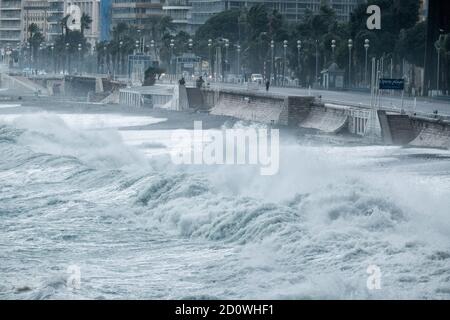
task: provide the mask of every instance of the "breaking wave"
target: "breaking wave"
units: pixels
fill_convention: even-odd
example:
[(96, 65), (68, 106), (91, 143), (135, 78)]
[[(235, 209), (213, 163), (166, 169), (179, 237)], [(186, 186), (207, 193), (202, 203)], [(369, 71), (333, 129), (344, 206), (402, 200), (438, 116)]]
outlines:
[[(370, 169), (356, 165), (350, 156), (336, 155), (331, 147), (282, 146), (280, 174), (270, 177), (257, 176), (257, 169), (242, 167), (207, 167), (194, 171), (172, 165), (168, 157), (146, 158), (140, 150), (126, 145), (115, 130), (88, 131), (69, 127), (55, 115), (18, 117), (13, 124), (0, 124), (0, 217), (2, 221), (0, 242), (6, 249), (0, 252), (0, 298), (110, 298), (116, 297), (161, 298), (203, 297), (220, 298), (450, 298), (450, 260), (448, 208), (450, 204), (448, 185), (436, 192), (414, 174), (376, 164)], [(68, 291), (62, 274), (69, 263), (81, 264), (87, 273), (85, 283), (79, 292)], [(382, 290), (369, 290), (366, 285), (367, 267), (374, 264), (382, 269)], [(173, 272), (183, 273), (184, 279), (177, 278)]]

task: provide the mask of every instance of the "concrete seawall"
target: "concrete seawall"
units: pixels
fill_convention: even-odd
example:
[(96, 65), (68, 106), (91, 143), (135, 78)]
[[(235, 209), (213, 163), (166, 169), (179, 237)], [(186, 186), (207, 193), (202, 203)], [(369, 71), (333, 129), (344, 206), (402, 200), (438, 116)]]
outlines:
[(383, 140), (386, 144), (403, 145), (418, 147), (439, 148), (450, 149), (450, 122), (442, 119), (429, 117), (421, 117), (382, 111), (379, 111), (380, 123), (382, 127), (382, 132)]
[[(231, 89), (206, 88), (201, 90), (201, 98), (198, 92), (194, 93), (197, 105), (202, 104), (200, 109), (209, 110), (211, 114), (231, 116), (240, 119), (278, 125), (285, 125), (313, 129), (326, 133), (347, 133), (357, 135), (362, 137), (371, 136), (384, 143), (392, 145), (405, 145), (421, 147), (450, 148), (450, 122), (428, 117), (420, 117), (403, 114), (393, 111), (380, 110), (376, 112), (366, 108), (345, 106), (327, 103), (323, 104), (318, 98), (307, 96), (286, 96), (258, 91)], [(193, 99), (191, 94), (189, 100)]]
[(311, 110), (304, 121), (299, 122), (299, 125), (304, 128), (309, 128), (318, 130), (323, 132), (330, 133), (338, 133), (348, 129), (349, 113), (347, 109), (343, 108), (336, 108), (325, 105), (315, 105)]
[(211, 114), (220, 115), (231, 116), (239, 119), (277, 125), (286, 125), (295, 126), (300, 122), (305, 120), (311, 109), (314, 102), (314, 98), (301, 96), (285, 96), (245, 90), (235, 90), (225, 89), (221, 90), (209, 89), (202, 89), (202, 97), (204, 109), (209, 109)]

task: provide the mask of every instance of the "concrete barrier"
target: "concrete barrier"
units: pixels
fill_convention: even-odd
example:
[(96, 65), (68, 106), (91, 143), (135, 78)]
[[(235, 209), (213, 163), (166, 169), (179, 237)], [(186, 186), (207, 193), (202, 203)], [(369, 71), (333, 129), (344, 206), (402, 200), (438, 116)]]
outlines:
[(309, 114), (305, 120), (300, 123), (300, 127), (314, 129), (324, 132), (329, 133), (337, 133), (342, 131), (348, 129), (349, 110), (344, 108), (333, 108), (325, 106), (316, 106), (311, 109)]
[(187, 87), (186, 90), (187, 97), (189, 108), (198, 109), (205, 109), (205, 105), (203, 101), (203, 96), (201, 91), (200, 88), (194, 87)]
[(418, 132), (417, 136), (408, 145), (418, 147), (441, 148), (450, 149), (450, 124), (446, 122), (441, 122), (437, 120), (431, 119), (413, 119), (412, 122), (416, 132)]
[(259, 122), (269, 124), (284, 125), (288, 125), (288, 108), (285, 102), (285, 98), (281, 97), (266, 95), (261, 95), (251, 92), (236, 92), (227, 90), (218, 92), (219, 96), (216, 103), (210, 110), (210, 114), (229, 116), (244, 120)]
[(388, 144), (401, 145), (405, 145), (409, 143), (414, 140), (417, 135), (416, 131), (409, 116), (405, 114), (401, 114), (392, 112), (387, 112), (383, 110), (378, 110), (378, 116), (381, 128), (381, 135), (384, 143)]

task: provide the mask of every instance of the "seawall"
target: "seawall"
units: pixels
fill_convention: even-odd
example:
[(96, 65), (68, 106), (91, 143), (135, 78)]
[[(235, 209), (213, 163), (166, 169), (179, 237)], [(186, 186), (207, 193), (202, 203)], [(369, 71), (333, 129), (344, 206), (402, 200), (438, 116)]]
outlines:
[(295, 126), (300, 122), (305, 120), (307, 116), (310, 112), (314, 102), (314, 97), (302, 96), (286, 96), (262, 92), (255, 92), (247, 90), (225, 89), (216, 90), (218, 89), (207, 88), (201, 90), (203, 104), (202, 109), (208, 109), (211, 114), (220, 115), (231, 116), (239, 119), (276, 125)]
[(264, 92), (241, 89), (231, 89), (205, 88), (188, 95), (188, 100), (196, 99), (195, 105), (197, 109), (208, 110), (212, 114), (230, 116), (240, 119), (276, 125), (291, 126), (311, 129), (330, 134), (341, 133), (347, 133), (362, 137), (371, 137), (383, 144), (407, 146), (444, 148), (450, 149), (450, 121), (429, 117), (420, 117), (387, 110), (381, 110), (375, 111), (364, 107), (346, 106), (336, 104), (324, 103), (319, 99), (311, 96), (289, 96)]

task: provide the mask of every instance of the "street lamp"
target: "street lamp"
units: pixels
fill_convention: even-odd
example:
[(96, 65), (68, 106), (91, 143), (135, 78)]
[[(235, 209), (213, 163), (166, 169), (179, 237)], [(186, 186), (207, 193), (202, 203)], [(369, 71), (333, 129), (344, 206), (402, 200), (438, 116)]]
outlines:
[(170, 45), (170, 54), (169, 69), (170, 69), (172, 73), (173, 72), (172, 63), (173, 54), (174, 44), (175, 46), (174, 41), (174, 39), (171, 39), (170, 42), (169, 47)]
[(153, 40), (150, 41), (150, 46), (152, 54), (154, 55), (154, 59), (156, 60), (156, 56), (155, 45), (155, 41)]
[(282, 83), (284, 86), (286, 74), (286, 63), (287, 53), (288, 41), (286, 40), (283, 41), (284, 55), (283, 72), (283, 78)]
[(319, 40), (315, 40), (315, 56), (316, 60), (315, 71), (315, 79), (314, 83), (317, 83), (318, 79), (318, 50)]
[(82, 55), (81, 50), (82, 52), (82, 46), (80, 42), (78, 45), (79, 64), (78, 71), (80, 75), (82, 74), (81, 70), (82, 66), (81, 55)]
[(300, 55), (302, 44), (301, 40), (297, 40), (297, 50), (298, 66), (298, 75), (299, 79), (298, 79), (300, 83), (301, 62)]
[(366, 86), (368, 84), (367, 75), (368, 56), (368, 50), (370, 46), (370, 43), (369, 39), (365, 39), (364, 45), (365, 51), (365, 73), (364, 71), (365, 76), (364, 77)]
[(141, 52), (141, 43), (143, 43), (141, 36), (141, 30), (139, 29), (137, 30), (138, 36), (138, 41), (135, 42), (138, 42), (138, 48), (139, 46), (138, 52)]
[(334, 39), (331, 41), (332, 55), (332, 60), (334, 63), (335, 57), (335, 50), (336, 46), (336, 42)]
[(208, 43), (209, 59), (209, 72), (211, 76), (212, 74), (212, 55), (211, 51), (212, 47), (212, 39), (208, 39)]
[(38, 64), (42, 65), (42, 66), (44, 65), (43, 60), (43, 53), (42, 55), (43, 47), (43, 43), (40, 43), (38, 51), (38, 55), (37, 59)]
[(70, 74), (70, 66), (69, 62), (70, 64), (69, 53), (69, 45), (71, 44), (67, 43), (66, 44), (65, 46), (66, 50), (66, 61), (67, 69), (67, 73)]
[(123, 74), (122, 73), (123, 66), (122, 65), (122, 51), (123, 41), (120, 41), (119, 44), (119, 75)]
[[(225, 67), (224, 74), (225, 76), (227, 69), (228, 71), (228, 55), (229, 41), (228, 39), (224, 39), (225, 53), (225, 64), (224, 68)], [(225, 81), (226, 83), (226, 78), (224, 79)]]
[(351, 86), (351, 61), (352, 53), (351, 55), (353, 44), (353, 40), (351, 39), (348, 40), (349, 56), (349, 60), (348, 77), (348, 83), (349, 89)]
[(437, 51), (437, 84), (436, 82), (437, 93), (439, 96), (440, 82), (440, 59), (441, 43), (442, 35), (440, 35), (438, 40), (435, 43), (435, 47)]
[(136, 53), (139, 53), (140, 51), (140, 42), (141, 41), (137, 40), (135, 42)]
[(53, 65), (53, 71), (56, 75), (56, 63), (54, 57), (54, 43), (51, 43), (50, 46), (52, 54), (51, 56)]
[(237, 44), (237, 72), (238, 78), (239, 80), (240, 72), (240, 54), (241, 48), (240, 44)]
[[(275, 45), (274, 40), (272, 40), (270, 41), (271, 53), (271, 77), (274, 77), (272, 78), (275, 79), (274, 72), (274, 51)], [(274, 82), (276, 83), (276, 79)], [(269, 79), (271, 80), (273, 79), (271, 79)]]
[(109, 72), (109, 70), (107, 70), (107, 47), (105, 44), (103, 47), (103, 52), (104, 70), (105, 74)]

